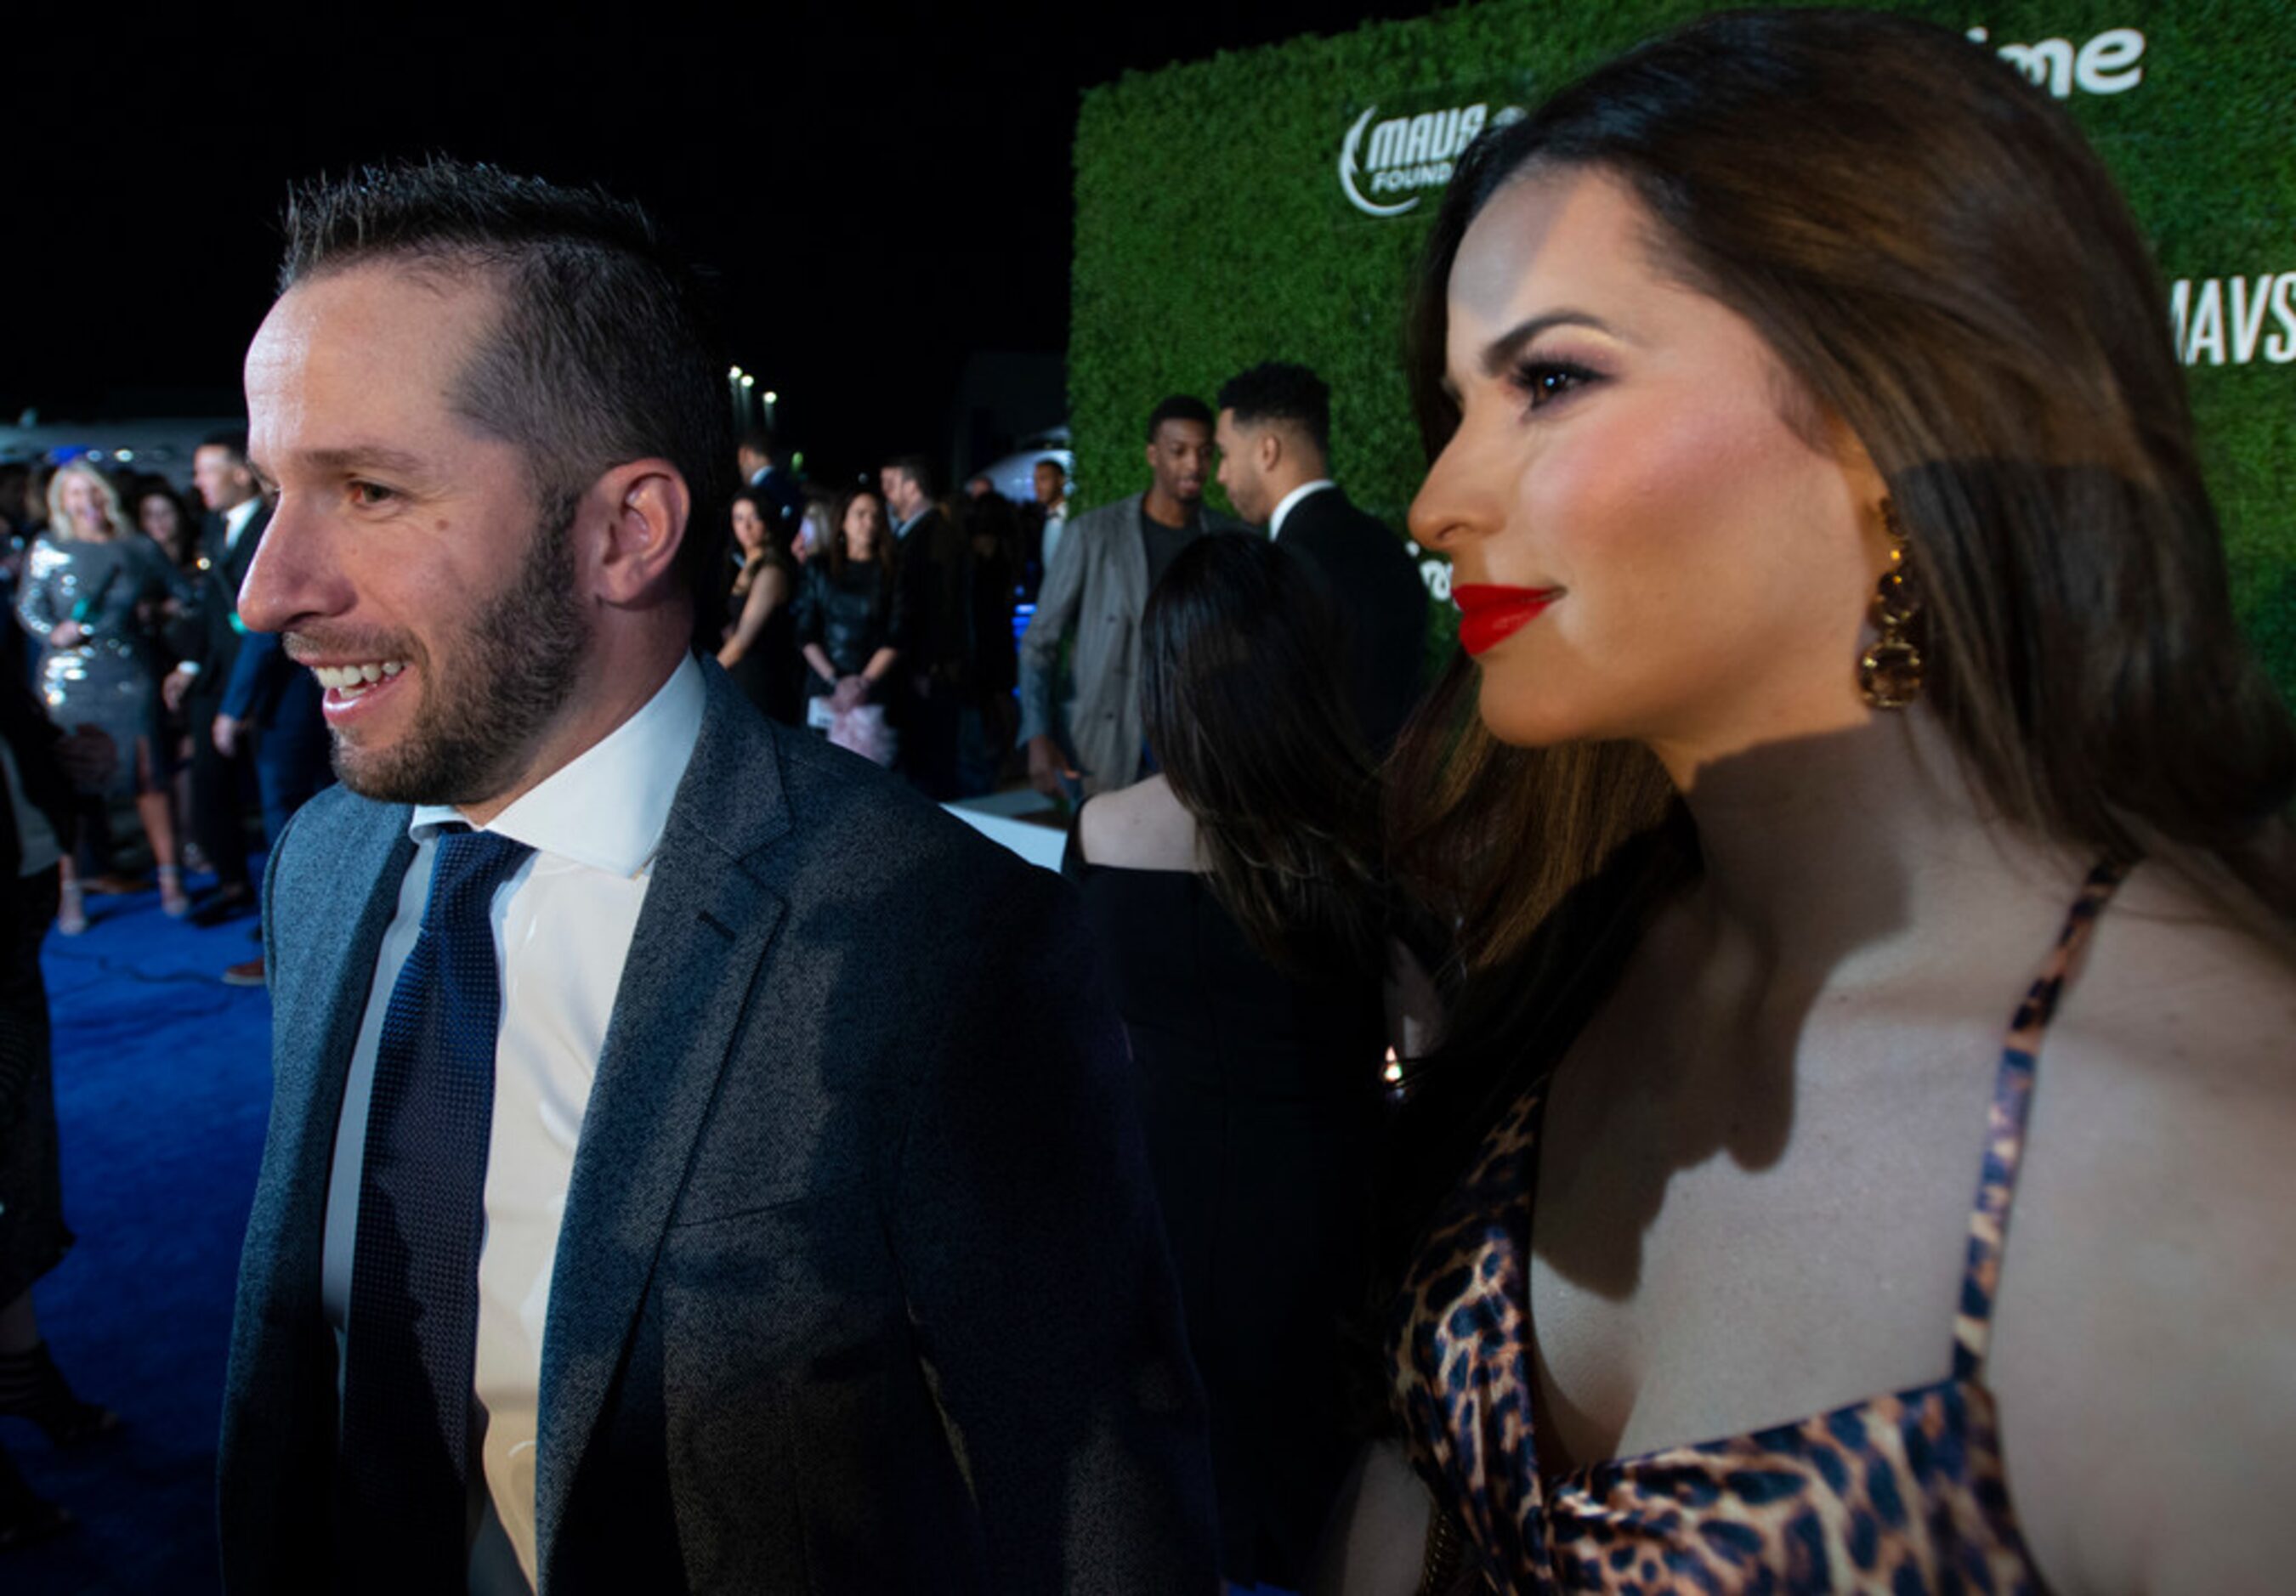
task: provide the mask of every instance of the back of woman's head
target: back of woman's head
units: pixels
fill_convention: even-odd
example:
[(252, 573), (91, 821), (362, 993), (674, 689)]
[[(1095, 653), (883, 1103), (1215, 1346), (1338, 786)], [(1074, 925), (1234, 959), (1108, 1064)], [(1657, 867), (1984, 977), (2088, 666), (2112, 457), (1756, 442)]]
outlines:
[[(1992, 54), (1943, 29), (1906, 18), (1857, 12), (1778, 11), (1705, 18), (1628, 53), (1474, 145), (1455, 175), (1426, 254), (1412, 320), (1414, 400), (1431, 456), (1458, 423), (1442, 381), (1447, 282), (1464, 233), (1494, 193), (1526, 173), (1587, 168), (1622, 179), (1651, 214), (1653, 261), (1750, 321), (1795, 382), (1784, 413), (1813, 435), (1840, 422), (1860, 441), (1888, 484), (1925, 598), (1926, 703), (1945, 724), (1972, 784), (2003, 816), (2083, 850), (2129, 857), (2168, 843), (2242, 868), (2243, 851), (2280, 843), (2274, 821), (2296, 796), (2296, 738), (2284, 707), (2238, 636), (2159, 275), (2128, 206), (2065, 111)], [(2296, 911), (2284, 867), (2250, 877), (2284, 914)]]
[(981, 495), (961, 495), (951, 506), (951, 517), (959, 534), (972, 548), (977, 558), (994, 561), (1014, 559), (1021, 535), (1019, 511), (1013, 502), (994, 491)]
[(1196, 821), (1214, 891), (1269, 961), (1303, 975), (1374, 968), (1381, 953), (1375, 772), (1342, 689), (1345, 630), (1320, 580), (1297, 555), (1251, 533), (1218, 533), (1187, 544), (1151, 593), (1142, 620), (1142, 692), (1147, 741), (1177, 798)]

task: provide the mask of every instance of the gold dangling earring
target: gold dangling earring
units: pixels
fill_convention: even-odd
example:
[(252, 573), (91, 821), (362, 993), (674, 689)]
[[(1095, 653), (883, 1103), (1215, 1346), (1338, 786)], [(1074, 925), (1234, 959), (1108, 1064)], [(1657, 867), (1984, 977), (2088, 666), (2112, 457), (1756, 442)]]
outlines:
[(1874, 708), (1896, 710), (1908, 706), (1919, 696), (1924, 682), (1923, 657), (1908, 634), (1922, 609), (1921, 595), (1907, 559), (1906, 541), (1893, 501), (1886, 496), (1880, 504), (1884, 528), (1890, 539), (1890, 565), (1880, 578), (1870, 613), (1879, 637), (1859, 659), (1857, 682), (1866, 701)]

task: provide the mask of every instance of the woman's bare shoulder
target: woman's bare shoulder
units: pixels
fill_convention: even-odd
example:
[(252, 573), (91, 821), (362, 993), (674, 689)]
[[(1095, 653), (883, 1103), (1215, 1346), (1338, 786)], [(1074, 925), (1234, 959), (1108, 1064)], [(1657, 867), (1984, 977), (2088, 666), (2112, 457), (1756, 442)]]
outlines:
[(2296, 957), (2271, 929), (2245, 926), (2166, 872), (2140, 869), (2103, 915), (2042, 1051), (2001, 1294), (1994, 1368), (2021, 1514), (2053, 1584), (2063, 1589), (2251, 1589), (2265, 1567), (2296, 1567), (2296, 1520), (2275, 1506), (2296, 1496)]
[(1084, 806), (1079, 820), (1080, 841), (1085, 858), (1092, 864), (1114, 868), (1150, 871), (1189, 872), (1197, 868), (1197, 835), (1194, 823), (1160, 773), (1124, 789), (1097, 796)]
[(2296, 1113), (2296, 930), (2211, 901), (2202, 889), (2158, 867), (2139, 867), (2098, 920), (2085, 964), (2069, 985), (2062, 1018), (2051, 1033), (2049, 1046), (2112, 1076), (2123, 1090), (2173, 1117), (2220, 1115), (2234, 1100), (2245, 1100), (2250, 1113), (2273, 1100)]

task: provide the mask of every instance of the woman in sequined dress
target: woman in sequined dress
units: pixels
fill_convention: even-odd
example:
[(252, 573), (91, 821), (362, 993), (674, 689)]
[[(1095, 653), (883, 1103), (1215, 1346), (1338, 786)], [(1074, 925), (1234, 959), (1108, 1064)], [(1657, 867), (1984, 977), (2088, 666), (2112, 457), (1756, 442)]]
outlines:
[[(123, 754), (109, 798), (131, 790), (157, 866), (163, 907), (171, 917), (187, 913), (158, 718), (160, 664), (143, 618), (170, 598), (188, 598), (182, 578), (153, 542), (134, 528), (111, 485), (92, 467), (74, 462), (55, 472), (48, 489), (49, 528), (29, 554), (17, 616), (44, 642), (37, 688), (49, 716), (68, 729), (92, 723), (108, 733)], [(58, 929), (71, 935), (86, 927), (81, 891), (69, 858), (64, 863)]]

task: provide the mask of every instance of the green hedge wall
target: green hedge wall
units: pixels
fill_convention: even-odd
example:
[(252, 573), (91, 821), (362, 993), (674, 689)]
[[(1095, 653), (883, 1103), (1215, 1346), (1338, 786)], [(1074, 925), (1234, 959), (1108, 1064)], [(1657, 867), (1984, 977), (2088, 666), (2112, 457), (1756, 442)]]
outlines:
[[(1369, 109), (1379, 108), (1357, 148), (1359, 190), (1376, 125), (1398, 115), (1471, 104), (1527, 104), (1611, 53), (1709, 6), (1648, 0), (1563, 7), (1532, 0), (1490, 0), (1432, 14), (1128, 76), (1084, 95), (1076, 147), (1077, 229), (1069, 376), (1081, 508), (1143, 486), (1142, 422), (1156, 397), (1177, 389), (1205, 397), (1233, 372), (1267, 357), (1307, 361), (1332, 384), (1335, 471), (1358, 500), (1398, 526), (1424, 468), (1410, 426), (1399, 330), (1409, 271), (1440, 190), (1427, 188), (1408, 215), (1371, 217), (1341, 189), (1342, 140)], [(1912, 4), (1899, 8), (1963, 30), (1983, 26), (1993, 46), (2035, 46), (2028, 70), (2063, 97), (2125, 186), (2181, 299), (2186, 362), (2242, 618), (2284, 692), (2296, 700), (2296, 8), (2281, 0), (2008, 0), (1986, 5)], [(2098, 36), (2139, 30), (2142, 50), (2131, 61), (2128, 39)]]

